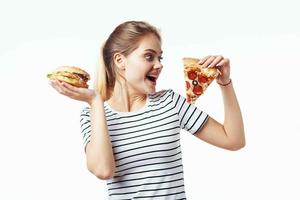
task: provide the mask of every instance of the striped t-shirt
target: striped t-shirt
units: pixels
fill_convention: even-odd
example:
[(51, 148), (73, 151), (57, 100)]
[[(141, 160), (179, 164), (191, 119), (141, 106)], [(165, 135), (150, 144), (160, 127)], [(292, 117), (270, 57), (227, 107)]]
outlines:
[[(103, 103), (106, 115), (107, 124), (114, 154), (116, 166), (114, 177), (107, 181), (109, 199), (113, 200), (138, 199), (148, 200), (153, 199), (165, 200), (186, 199), (184, 185), (182, 159), (180, 140), (180, 130), (184, 129), (194, 135), (200, 129), (201, 129), (208, 118), (208, 115), (193, 105), (187, 103), (185, 98), (170, 89), (148, 95), (146, 104), (142, 109), (132, 112), (118, 112), (112, 109), (107, 102)], [(91, 126), (90, 121), (90, 108), (84, 108), (81, 113), (81, 130), (85, 147), (88, 143), (90, 139)]]

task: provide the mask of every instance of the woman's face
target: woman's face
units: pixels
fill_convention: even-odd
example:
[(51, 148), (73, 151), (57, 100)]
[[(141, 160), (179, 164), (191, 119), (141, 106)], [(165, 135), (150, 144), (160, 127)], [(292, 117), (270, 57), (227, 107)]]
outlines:
[(125, 68), (124, 75), (127, 81), (129, 88), (133, 93), (144, 94), (150, 94), (156, 92), (156, 83), (163, 66), (162, 66), (161, 62), (162, 56), (161, 43), (159, 39), (153, 34), (149, 34), (142, 38), (139, 45), (137, 49), (136, 49), (130, 54), (125, 58)]

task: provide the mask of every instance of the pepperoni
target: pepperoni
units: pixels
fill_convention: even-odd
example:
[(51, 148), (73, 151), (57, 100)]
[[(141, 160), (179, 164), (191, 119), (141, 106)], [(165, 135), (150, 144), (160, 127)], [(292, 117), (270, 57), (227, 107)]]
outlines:
[(204, 83), (208, 82), (208, 78), (200, 74), (199, 73), (198, 78), (199, 82)]
[(190, 80), (193, 80), (197, 78), (197, 72), (195, 71), (189, 71), (188, 70), (187, 75)]
[(193, 93), (197, 95), (201, 95), (203, 92), (203, 90), (201, 86), (199, 85), (195, 86), (194, 85), (193, 92)]
[(190, 84), (187, 80), (186, 82), (186, 89), (188, 90), (190, 88)]

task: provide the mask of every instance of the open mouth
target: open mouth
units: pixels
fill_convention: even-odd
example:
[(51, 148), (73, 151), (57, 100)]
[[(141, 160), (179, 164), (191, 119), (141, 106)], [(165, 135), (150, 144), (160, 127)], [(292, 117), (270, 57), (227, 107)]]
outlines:
[(157, 79), (157, 77), (151, 75), (147, 75), (146, 78), (150, 81), (155, 83)]

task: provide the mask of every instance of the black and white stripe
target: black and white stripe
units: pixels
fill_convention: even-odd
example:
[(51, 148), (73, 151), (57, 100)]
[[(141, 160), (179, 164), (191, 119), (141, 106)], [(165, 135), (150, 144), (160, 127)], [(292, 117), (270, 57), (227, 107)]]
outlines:
[[(115, 158), (116, 165), (115, 176), (107, 181), (109, 199), (177, 199), (186, 199), (185, 195), (180, 140), (180, 130), (184, 129), (194, 135), (200, 129), (208, 119), (208, 115), (194, 106), (187, 103), (185, 98), (171, 90), (164, 90), (148, 96), (147, 103), (143, 109), (133, 112), (118, 112), (112, 109), (106, 101), (104, 105), (108, 128)], [(90, 113), (90, 108), (83, 108), (80, 116), (81, 130), (84, 148), (89, 143), (91, 134)]]

